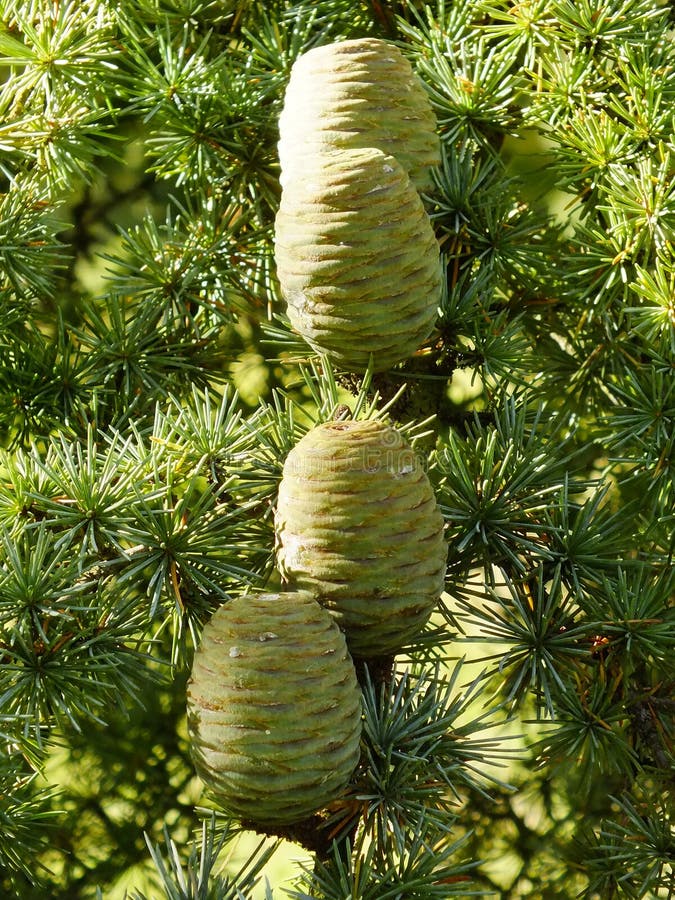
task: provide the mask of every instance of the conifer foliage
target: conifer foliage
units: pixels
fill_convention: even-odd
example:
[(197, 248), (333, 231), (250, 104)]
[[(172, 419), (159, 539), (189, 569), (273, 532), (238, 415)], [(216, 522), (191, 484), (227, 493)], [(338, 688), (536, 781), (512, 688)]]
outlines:
[[(0, 894), (9, 898), (315, 898), (665, 898), (675, 895), (675, 841), (672, 828), (675, 707), (675, 138), (675, 14), (668, 0), (437, 0), (427, 3), (330, 0), (0, 0)], [(262, 596), (291, 598), (277, 502), (286, 462), (307, 435), (352, 420), (398, 436), (423, 487), (448, 547), (442, 593), (398, 643), (372, 654), (360, 643), (350, 665), (349, 758), (329, 798), (303, 783), (303, 819), (291, 822), (279, 800), (265, 822), (241, 821), (217, 802), (195, 773), (186, 708), (195, 651), (216, 610), (254, 609)], [(431, 157), (411, 181), (393, 146), (332, 146), (330, 159), (298, 110), (281, 119), (287, 87), (312, 113), (313, 94), (300, 65), (347, 41), (391, 45), (397, 71), (415, 79), (413, 140)], [(378, 289), (355, 301), (349, 261), (321, 263), (330, 173), (349, 181), (351, 160), (384, 161), (406, 205), (363, 202), (358, 177), (347, 191), (350, 213), (331, 219), (332, 249), (359, 243), (361, 276)], [(366, 545), (385, 581), (387, 541), (400, 568), (410, 547), (410, 596), (429, 574), (410, 535), (385, 532), (401, 511), (384, 503)], [(387, 129), (377, 90), (340, 112), (338, 127)], [(358, 559), (335, 561), (321, 544), (327, 583), (340, 568), (339, 603), (369, 570)], [(312, 857), (284, 884), (266, 877), (289, 843)], [(300, 239), (297, 216), (310, 181), (325, 191)], [(357, 524), (359, 492), (347, 485), (336, 512)], [(310, 606), (343, 649), (340, 615)], [(314, 734), (314, 723), (284, 708), (283, 726)], [(285, 664), (281, 655), (265, 671), (266, 704), (270, 696)], [(404, 209), (393, 243), (376, 230)], [(406, 315), (419, 323), (401, 353), (399, 332)], [(369, 218), (363, 235), (353, 215), (360, 202)], [(297, 272), (309, 260), (312, 297)], [(228, 859), (234, 846), (247, 848), (241, 865)], [(370, 512), (380, 502), (364, 479)], [(315, 521), (312, 536), (321, 543), (328, 531)], [(338, 715), (321, 697), (321, 718)]]

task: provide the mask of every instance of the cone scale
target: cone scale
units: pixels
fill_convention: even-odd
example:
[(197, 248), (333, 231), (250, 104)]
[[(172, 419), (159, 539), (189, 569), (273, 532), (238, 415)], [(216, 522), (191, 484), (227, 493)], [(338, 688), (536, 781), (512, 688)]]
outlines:
[(341, 632), (324, 609), (307, 594), (283, 592), (240, 596), (219, 608), (204, 629), (201, 644), (196, 652), (188, 692), (188, 729), (195, 769), (215, 800), (229, 815), (264, 826), (287, 825), (305, 819), (337, 797), (344, 789), (358, 762), (361, 725), (360, 693), (353, 664)]
[(365, 371), (373, 354), (374, 371), (382, 371), (411, 356), (434, 330), (441, 289), (439, 250), (430, 221), (418, 195), (398, 161), (375, 147), (322, 154), (309, 159), (301, 177), (290, 179), (283, 191), (275, 227), (275, 260), (282, 295), (286, 301), (291, 324), (317, 352), (325, 354), (340, 367), (355, 372)]
[(419, 633), (429, 618), (443, 589), (447, 550), (443, 532), (443, 520), (430, 483), (419, 458), (396, 429), (377, 421), (347, 421), (322, 424), (304, 436), (287, 457), (280, 486), (276, 517), (277, 555), (280, 572), (289, 586), (313, 592), (345, 632), (351, 653), (358, 657), (372, 657), (395, 653)]

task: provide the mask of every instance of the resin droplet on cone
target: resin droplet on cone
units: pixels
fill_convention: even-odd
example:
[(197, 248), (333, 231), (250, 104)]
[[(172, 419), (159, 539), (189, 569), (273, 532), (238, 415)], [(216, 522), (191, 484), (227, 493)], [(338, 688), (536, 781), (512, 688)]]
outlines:
[(298, 58), (292, 68), (279, 121), (279, 152), (282, 186), (297, 172), (303, 173), (308, 158), (330, 149), (376, 147), (396, 157), (410, 177), (417, 190), (428, 191), (433, 185), (431, 171), (440, 161), (440, 141), (436, 131), (436, 121), (429, 98), (420, 80), (396, 46), (375, 37), (344, 41), (313, 48)]
[(283, 190), (275, 229), (275, 258), (282, 295), (287, 302), (291, 324), (317, 352), (323, 353), (339, 366), (350, 371), (365, 371), (372, 352), (375, 371), (381, 371), (411, 356), (430, 335), (435, 325), (441, 290), (441, 272), (438, 246), (430, 221), (418, 195), (397, 160), (375, 148), (328, 153), (309, 159), (301, 177), (291, 179)]
[(188, 727), (196, 770), (217, 802), (233, 816), (262, 825), (283, 825), (303, 820), (337, 797), (343, 791), (358, 762), (361, 725), (361, 697), (353, 665), (344, 637), (326, 611), (309, 595), (296, 593), (245, 595), (221, 606), (206, 626), (195, 657), (188, 692)]
[(396, 429), (377, 421), (347, 421), (322, 424), (305, 435), (287, 457), (280, 486), (276, 518), (278, 567), (289, 585), (310, 591), (325, 605), (345, 632), (349, 647), (354, 656), (367, 657), (395, 653), (423, 629), (443, 589), (447, 549), (443, 531), (443, 519), (422, 462)]

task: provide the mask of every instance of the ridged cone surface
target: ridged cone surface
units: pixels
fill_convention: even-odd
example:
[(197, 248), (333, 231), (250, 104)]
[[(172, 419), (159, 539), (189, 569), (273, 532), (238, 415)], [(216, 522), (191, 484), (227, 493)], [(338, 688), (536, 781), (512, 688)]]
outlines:
[(396, 157), (409, 175), (417, 190), (426, 191), (432, 187), (431, 169), (440, 162), (440, 141), (436, 131), (436, 120), (428, 96), (415, 72), (396, 46), (375, 37), (344, 41), (313, 48), (298, 58), (292, 68), (279, 121), (279, 152), (282, 186), (296, 170), (302, 172), (307, 159), (321, 150), (366, 147), (376, 147)]
[(344, 637), (326, 611), (307, 593), (283, 593), (240, 596), (219, 608), (204, 629), (201, 643), (196, 653), (188, 693), (188, 727), (196, 770), (218, 803), (233, 816), (263, 825), (282, 825), (303, 820), (333, 800), (342, 792), (358, 763), (361, 726), (361, 698), (353, 664)]
[(366, 657), (395, 653), (423, 628), (443, 590), (447, 551), (442, 517), (428, 478), (417, 455), (396, 429), (377, 421), (349, 421), (321, 424), (302, 438), (287, 457), (280, 486), (276, 518), (278, 568), (289, 585), (313, 592), (345, 632), (352, 655)]
[(441, 289), (439, 249), (431, 223), (419, 197), (397, 160), (374, 148), (327, 153), (309, 160), (302, 177), (291, 179), (282, 192), (275, 230), (275, 256), (278, 276), (291, 324), (317, 352), (325, 354), (341, 367), (357, 373), (366, 369), (372, 352), (375, 371), (381, 371), (411, 356), (430, 335), (435, 325)]

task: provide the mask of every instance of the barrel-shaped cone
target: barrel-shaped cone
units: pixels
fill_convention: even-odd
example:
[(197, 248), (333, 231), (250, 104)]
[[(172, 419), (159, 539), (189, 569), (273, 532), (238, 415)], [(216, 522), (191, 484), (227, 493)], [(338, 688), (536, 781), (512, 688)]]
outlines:
[(345, 421), (325, 423), (308, 432), (288, 454), (281, 479), (276, 517), (277, 554), (280, 571), (289, 585), (313, 592), (345, 632), (351, 653), (361, 658), (393, 654), (418, 634), (429, 618), (443, 589), (447, 550), (441, 514), (422, 461), (397, 430), (379, 421)]
[(428, 96), (419, 78), (395, 45), (375, 37), (338, 42), (313, 48), (298, 58), (292, 68), (279, 121), (279, 152), (282, 185), (296, 172), (303, 172), (308, 158), (328, 149), (376, 147), (397, 158), (419, 191), (428, 191), (432, 186), (432, 169), (440, 162), (440, 142), (436, 130), (436, 119)]
[(344, 789), (358, 762), (361, 725), (361, 700), (354, 667), (341, 632), (326, 611), (309, 594), (283, 592), (241, 596), (221, 606), (204, 629), (202, 641), (195, 655), (188, 691), (188, 725), (192, 754), (197, 772), (218, 804), (234, 817), (260, 825), (277, 826), (303, 820), (336, 798)]
[(303, 175), (291, 178), (283, 190), (275, 227), (275, 259), (281, 291), (286, 301), (291, 324), (311, 347), (348, 371), (361, 372), (367, 368), (372, 354), (374, 371), (382, 371), (411, 356), (432, 333), (440, 301), (441, 281), (439, 249), (429, 218), (418, 195), (397, 160), (374, 147), (321, 154), (308, 160)]

